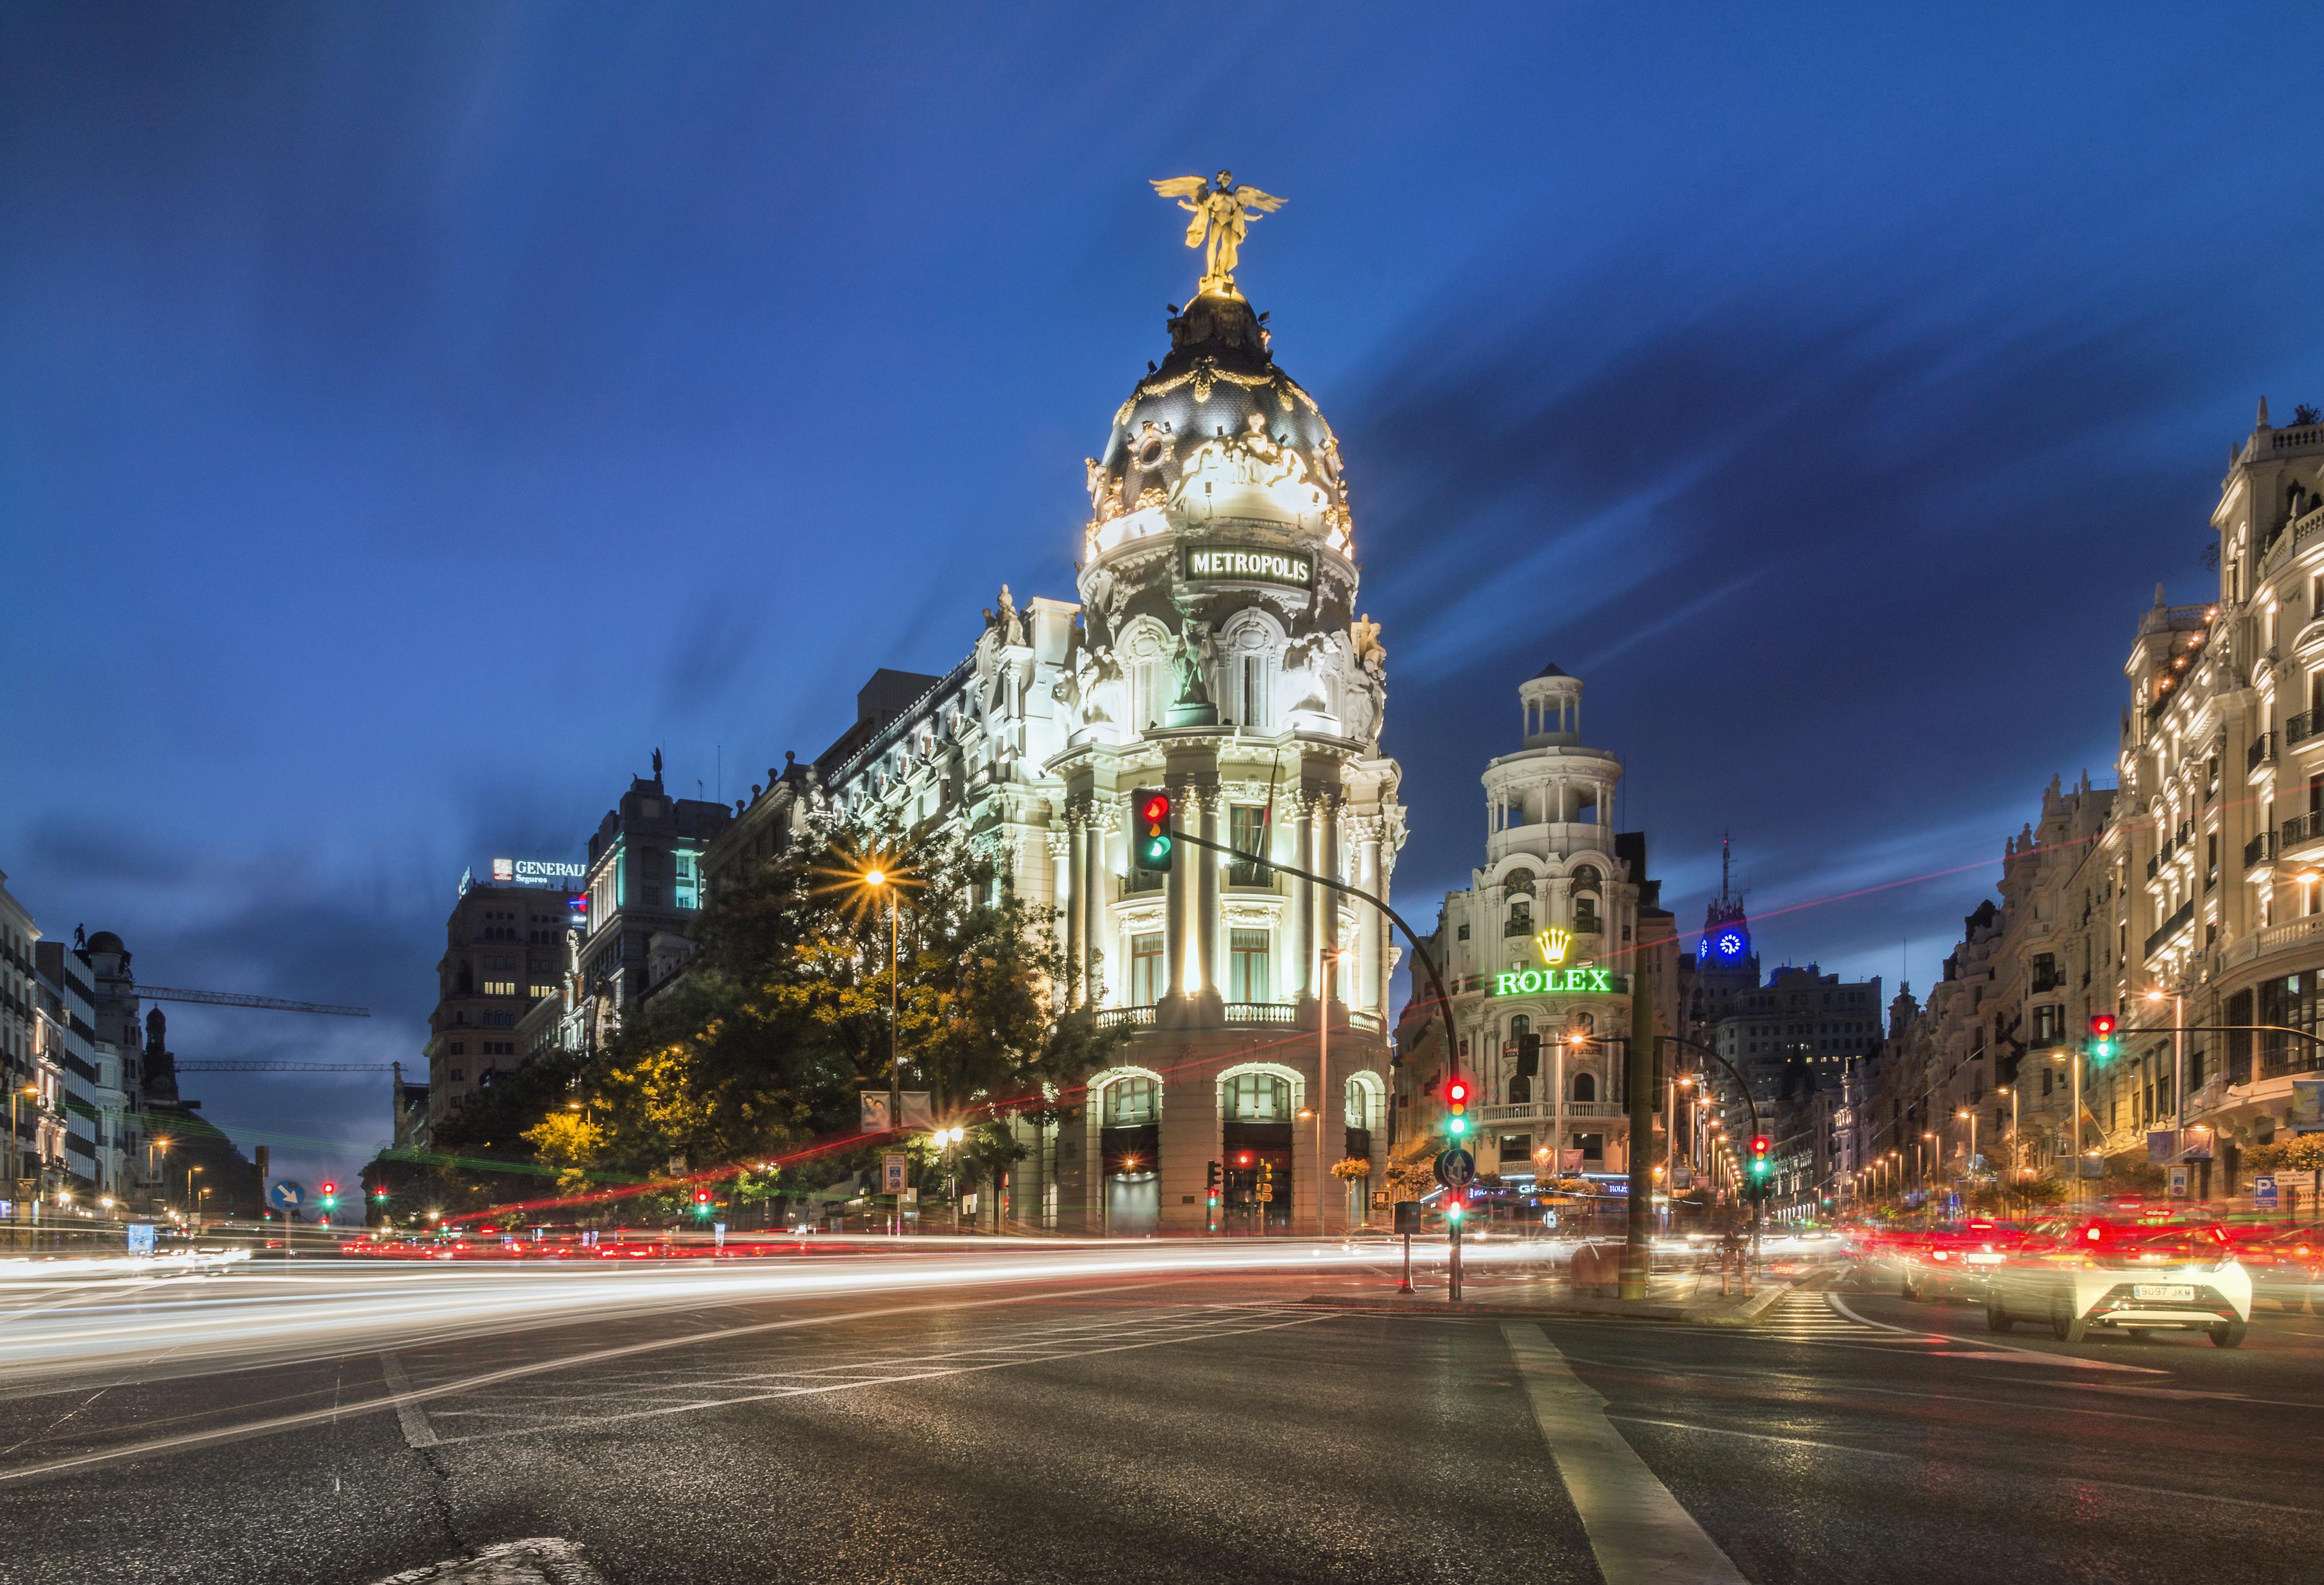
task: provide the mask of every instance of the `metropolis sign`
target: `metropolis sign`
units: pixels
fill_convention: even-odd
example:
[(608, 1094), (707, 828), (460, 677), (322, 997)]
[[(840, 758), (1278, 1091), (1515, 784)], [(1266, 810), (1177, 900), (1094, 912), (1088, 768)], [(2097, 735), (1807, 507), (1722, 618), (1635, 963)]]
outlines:
[(1583, 965), (1571, 968), (1552, 968), (1504, 972), (1494, 975), (1493, 996), (1554, 994), (1627, 994), (1627, 976), (1594, 966)]
[(1184, 576), (1188, 582), (1231, 581), (1272, 583), (1305, 588), (1313, 585), (1314, 558), (1305, 553), (1251, 547), (1188, 545), (1184, 550)]

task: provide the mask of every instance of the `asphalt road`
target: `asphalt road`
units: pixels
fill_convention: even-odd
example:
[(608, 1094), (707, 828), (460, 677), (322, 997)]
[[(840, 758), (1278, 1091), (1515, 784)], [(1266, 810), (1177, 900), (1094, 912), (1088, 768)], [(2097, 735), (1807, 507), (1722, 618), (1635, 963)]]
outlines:
[(2043, 1336), (1987, 1334), (1980, 1310), (1907, 1304), (1876, 1273), (1789, 1297), (1748, 1331), (1619, 1322), (1357, 1314), (1302, 1305), (1318, 1283), (1303, 1274), (1075, 1273), (950, 1291), (685, 1298), (561, 1324), (551, 1316), (371, 1348), (337, 1332), (309, 1358), (173, 1362), (170, 1337), (223, 1289), (110, 1285), (43, 1298), (40, 1315), (103, 1327), (135, 1308), (158, 1318), (153, 1355), (90, 1375), (0, 1377), (0, 1581), (23, 1582), (541, 1580), (1089, 1580), (2131, 1581), (2310, 1577), (2323, 1548), (2324, 1320), (2262, 1313), (2240, 1350), (2167, 1334), (2065, 1347)]

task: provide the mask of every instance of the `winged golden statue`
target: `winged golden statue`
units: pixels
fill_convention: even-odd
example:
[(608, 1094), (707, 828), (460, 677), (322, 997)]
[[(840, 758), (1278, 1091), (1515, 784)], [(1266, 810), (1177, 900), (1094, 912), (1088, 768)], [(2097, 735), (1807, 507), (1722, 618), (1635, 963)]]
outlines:
[(1193, 215), (1185, 237), (1188, 248), (1207, 246), (1204, 273), (1199, 290), (1204, 292), (1234, 292), (1233, 272), (1250, 222), (1280, 208), (1286, 200), (1249, 186), (1235, 186), (1231, 171), (1220, 170), (1213, 181), (1194, 174), (1151, 182), (1159, 196), (1176, 199), (1179, 207)]

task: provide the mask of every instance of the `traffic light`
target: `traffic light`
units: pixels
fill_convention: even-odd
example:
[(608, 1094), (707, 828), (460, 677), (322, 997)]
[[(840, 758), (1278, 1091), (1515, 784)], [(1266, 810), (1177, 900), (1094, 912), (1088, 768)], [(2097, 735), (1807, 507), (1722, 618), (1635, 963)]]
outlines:
[(1135, 868), (1144, 871), (1167, 871), (1171, 866), (1174, 846), (1171, 826), (1173, 802), (1167, 791), (1152, 788), (1140, 788), (1132, 795), (1136, 824), (1132, 837), (1132, 862)]
[(1221, 1162), (1213, 1161), (1208, 1164), (1206, 1181), (1206, 1204), (1214, 1211), (1220, 1203), (1222, 1175)]
[(328, 1212), (336, 1208), (337, 1186), (336, 1182), (327, 1181), (320, 1185), (320, 1195), (319, 1203), (323, 1211)]
[(1763, 1200), (1768, 1197), (1771, 1188), (1772, 1164), (1769, 1156), (1772, 1142), (1766, 1135), (1754, 1135), (1749, 1141), (1749, 1153), (1748, 1185), (1750, 1196), (1753, 1200)]
[(1249, 1168), (1253, 1163), (1253, 1154), (1246, 1150), (1238, 1153), (1235, 1159), (1236, 1166), (1240, 1168)]
[(1465, 1208), (1462, 1193), (1460, 1190), (1448, 1191), (1444, 1205), (1444, 1216), (1448, 1224), (1457, 1228), (1464, 1217)]
[(2114, 1015), (2106, 1013), (2091, 1014), (2089, 1021), (2089, 1055), (2094, 1064), (2102, 1065), (2110, 1061), (2116, 1054), (2117, 1042), (2115, 1037), (2118, 1021)]
[(1540, 1035), (1530, 1032), (1518, 1037), (1515, 1075), (1528, 1080), (1539, 1074), (1543, 1038)]
[(714, 1196), (708, 1188), (697, 1188), (693, 1194), (693, 1212), (699, 1218), (707, 1218), (712, 1214)]
[(1446, 1082), (1443, 1092), (1446, 1112), (1446, 1134), (1456, 1142), (1466, 1137), (1469, 1128), (1466, 1113), (1471, 1093), (1469, 1081), (1456, 1076)]

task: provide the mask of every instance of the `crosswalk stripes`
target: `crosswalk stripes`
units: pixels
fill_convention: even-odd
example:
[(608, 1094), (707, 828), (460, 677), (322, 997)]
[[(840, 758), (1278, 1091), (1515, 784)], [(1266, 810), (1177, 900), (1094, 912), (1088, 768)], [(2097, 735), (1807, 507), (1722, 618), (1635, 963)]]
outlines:
[(1793, 1290), (1763, 1313), (1753, 1331), (1761, 1335), (1805, 1341), (1838, 1339), (1866, 1341), (1893, 1337), (1840, 1314), (1831, 1305), (1826, 1294), (1818, 1291)]

